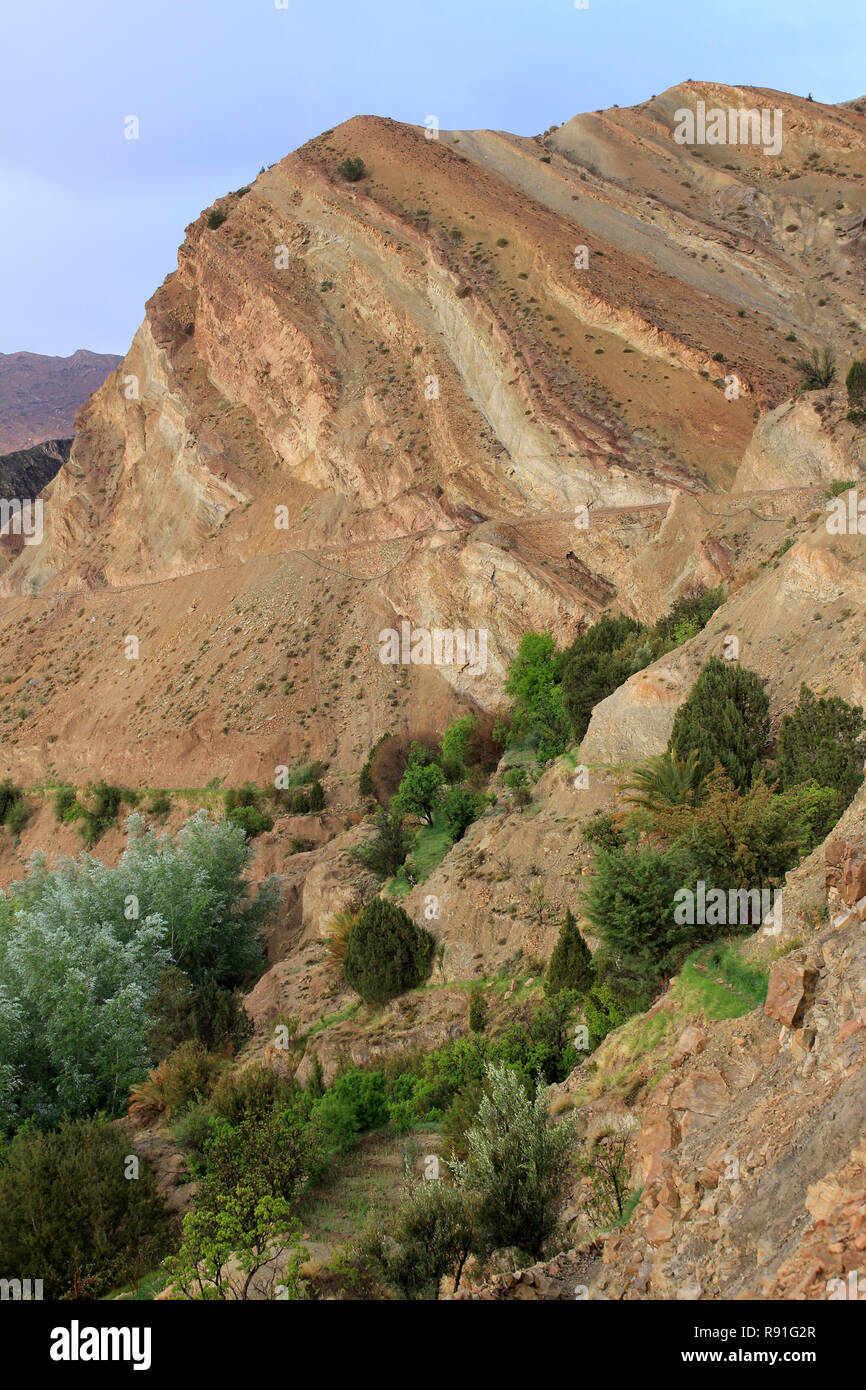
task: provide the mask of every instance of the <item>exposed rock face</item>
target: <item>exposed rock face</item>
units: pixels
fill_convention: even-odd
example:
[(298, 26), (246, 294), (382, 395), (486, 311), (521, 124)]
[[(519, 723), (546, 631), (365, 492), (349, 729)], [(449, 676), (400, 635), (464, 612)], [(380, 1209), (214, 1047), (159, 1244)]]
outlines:
[[(772, 963), (766, 1006), (738, 1019), (690, 1026), (644, 1061), (633, 1079), (632, 1100), (606, 1091), (605, 1081), (619, 1065), (615, 1034), (608, 1039), (590, 1095), (576, 1115), (579, 1131), (589, 1132), (596, 1116), (627, 1116), (633, 1182), (644, 1185), (639, 1205), (626, 1230), (603, 1238), (602, 1268), (591, 1284), (590, 1298), (850, 1298), (849, 1273), (865, 1271), (866, 1116), (862, 1105), (866, 1059), (866, 902), (822, 924), (814, 912), (797, 918), (807, 942)], [(843, 819), (834, 859), (849, 859), (862, 843), (866, 795), (861, 792)], [(570, 1094), (586, 1094), (585, 1064), (557, 1092), (553, 1110), (562, 1114)], [(797, 915), (809, 861), (788, 878), (788, 912)], [(838, 869), (830, 864), (824, 885), (829, 905), (838, 900)], [(754, 943), (757, 957), (772, 946), (760, 933)], [(665, 996), (650, 1011), (664, 1018)]]
[(77, 412), (117, 366), (121, 358), (113, 354), (101, 354), (79, 349), (68, 357), (56, 357), (27, 352), (0, 353), (0, 454), (28, 448), (42, 441), (64, 439), (72, 436)]
[[(187, 230), (175, 273), (154, 293), (127, 357), (84, 408), (71, 457), (49, 488), (43, 544), (25, 548), (1, 578), (0, 644), (26, 642), (38, 699), (11, 698), (17, 713), (1, 726), (13, 773), (33, 777), (50, 755), (59, 776), (95, 769), (119, 780), (190, 784), (257, 776), (308, 751), (349, 774), (385, 727), (408, 728), (421, 710), (438, 726), (467, 701), (494, 710), (522, 631), (547, 628), (563, 643), (609, 604), (652, 619), (690, 584), (736, 583), (778, 547), (792, 513), (802, 521), (810, 500), (793, 483), (825, 480), (837, 451), (849, 465), (854, 428), (826, 414), (812, 461), (775, 476), (747, 467), (772, 496), (743, 495), (743, 513), (708, 491), (730, 489), (762, 409), (779, 407), (798, 386), (792, 357), (827, 339), (854, 345), (853, 323), (866, 321), (859, 248), (866, 121), (860, 112), (783, 97), (789, 156), (832, 148), (834, 173), (806, 167), (796, 189), (799, 236), (791, 234), (792, 201), (749, 146), (694, 153), (672, 141), (673, 111), (698, 99), (740, 102), (760, 94), (688, 83), (633, 109), (582, 116), (538, 140), (491, 132), (442, 132), (438, 140), (389, 120), (361, 117), (311, 142), (217, 204), (221, 226), (203, 214)], [(380, 633), (407, 621), (419, 628), (487, 634), (485, 662), (405, 667), (380, 663)], [(752, 452), (772, 461), (790, 453), (788, 417), (767, 424)], [(349, 185), (335, 171), (345, 154), (362, 155), (370, 176)], [(811, 209), (846, 199), (841, 233)], [(655, 691), (659, 739), (673, 691)], [(789, 357), (778, 350), (780, 327), (797, 334)], [(135, 663), (123, 656), (126, 635), (141, 639)], [(591, 523), (577, 529), (575, 508), (587, 506)], [(741, 389), (728, 399), (724, 379), (734, 373)], [(752, 525), (748, 507), (772, 519)], [(652, 676), (635, 684), (649, 699)]]

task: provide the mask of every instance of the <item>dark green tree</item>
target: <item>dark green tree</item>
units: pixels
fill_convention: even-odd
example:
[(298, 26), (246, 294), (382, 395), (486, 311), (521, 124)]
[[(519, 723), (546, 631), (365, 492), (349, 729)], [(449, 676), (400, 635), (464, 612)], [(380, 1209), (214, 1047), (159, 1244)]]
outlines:
[(801, 684), (797, 707), (782, 719), (778, 742), (776, 771), (782, 791), (813, 780), (819, 786), (832, 789), (836, 795), (835, 803), (822, 829), (822, 836), (827, 833), (853, 798), (863, 780), (863, 767), (866, 756), (866, 728), (862, 707), (849, 705), (839, 697), (818, 698), (806, 685)]
[(573, 913), (567, 909), (554, 950), (549, 963), (546, 982), (546, 991), (550, 996), (564, 989), (583, 991), (590, 988), (593, 981), (592, 955), (580, 931)]
[(324, 795), (324, 790), (320, 781), (315, 780), (310, 788), (309, 808), (311, 812), (320, 812), (324, 807), (325, 798)]
[(861, 409), (866, 407), (866, 360), (856, 360), (852, 363), (846, 378), (846, 386), (849, 406), (853, 409)]
[(618, 849), (596, 849), (595, 870), (589, 881), (584, 900), (586, 915), (601, 943), (605, 958), (616, 963), (622, 975), (634, 981), (653, 978), (673, 967), (679, 949), (688, 937), (688, 930), (674, 921), (675, 893), (687, 880), (688, 867), (679, 851), (657, 849), (628, 842)]
[(759, 676), (749, 669), (713, 656), (700, 673), (687, 700), (677, 711), (668, 747), (682, 760), (696, 752), (695, 779), (706, 778), (718, 761), (741, 791), (747, 790), (759, 772), (761, 761), (766, 755), (770, 729), (769, 700)]
[(347, 982), (368, 1003), (382, 1003), (423, 983), (429, 973), (433, 948), (433, 939), (427, 931), (418, 927), (399, 905), (375, 897), (364, 905), (350, 935), (344, 963), (344, 975)]

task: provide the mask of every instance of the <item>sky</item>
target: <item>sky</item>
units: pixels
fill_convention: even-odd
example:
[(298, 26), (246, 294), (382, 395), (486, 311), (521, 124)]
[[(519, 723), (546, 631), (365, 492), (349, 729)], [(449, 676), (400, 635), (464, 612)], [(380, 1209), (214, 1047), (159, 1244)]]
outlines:
[[(376, 114), (420, 125), (433, 114), (443, 129), (500, 128), (531, 136), (584, 110), (632, 105), (687, 78), (768, 87), (835, 103), (866, 94), (866, 19), (862, 0), (728, 0), (702, 5), (660, 0), (591, 0), (580, 10), (572, 0), (145, 0), (28, 0), (8, 9), (1, 28), (4, 69), (0, 113), (0, 255), (5, 273), (0, 301), (0, 350), (67, 355), (80, 347), (124, 354), (143, 315), (145, 302), (172, 269), (185, 227), (219, 196), (252, 180), (257, 172), (317, 134), (356, 114)], [(138, 117), (139, 139), (125, 139), (127, 117)]]

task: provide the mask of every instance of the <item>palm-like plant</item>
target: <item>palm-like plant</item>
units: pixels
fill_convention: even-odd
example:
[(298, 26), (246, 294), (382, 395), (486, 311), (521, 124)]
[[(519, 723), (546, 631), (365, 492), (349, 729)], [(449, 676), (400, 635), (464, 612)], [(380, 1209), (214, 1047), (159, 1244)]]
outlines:
[(624, 805), (647, 813), (655, 823), (664, 818), (664, 813), (674, 807), (695, 805), (700, 791), (701, 781), (696, 772), (697, 753), (693, 752), (681, 758), (668, 750), (647, 760), (633, 769), (629, 780), (619, 787)]

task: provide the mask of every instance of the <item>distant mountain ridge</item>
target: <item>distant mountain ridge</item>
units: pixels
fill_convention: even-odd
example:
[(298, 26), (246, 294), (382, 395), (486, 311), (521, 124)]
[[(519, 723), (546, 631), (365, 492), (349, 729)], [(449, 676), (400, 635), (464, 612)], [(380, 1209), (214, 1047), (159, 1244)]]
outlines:
[(69, 457), (72, 444), (71, 438), (44, 441), (19, 450), (0, 455), (0, 496), (7, 498), (35, 498), (54, 477)]
[(23, 351), (0, 355), (0, 455), (46, 441), (72, 437), (74, 433), (75, 415), (91, 394), (97, 390), (122, 359), (118, 355), (95, 353), (85, 349), (79, 349), (67, 357), (51, 356)]

